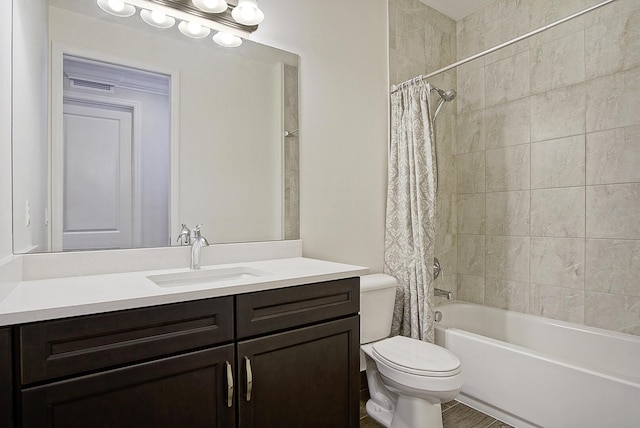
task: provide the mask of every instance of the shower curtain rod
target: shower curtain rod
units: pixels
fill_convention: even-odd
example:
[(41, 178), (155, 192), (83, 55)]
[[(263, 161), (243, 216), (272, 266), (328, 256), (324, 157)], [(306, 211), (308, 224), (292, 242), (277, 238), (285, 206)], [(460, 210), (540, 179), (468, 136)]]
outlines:
[[(399, 89), (403, 87), (412, 82), (416, 82), (419, 81), (424, 80), (426, 76), (424, 76), (420, 75), (420, 76), (415, 77), (404, 82), (394, 85), (391, 86), (391, 93), (395, 92)], [(431, 86), (431, 91), (437, 91), (441, 96), (442, 98), (442, 93), (446, 92), (432, 85)]]
[[(598, 4), (587, 8), (583, 10), (532, 31), (495, 46), (456, 62), (450, 65), (425, 75), (418, 76), (417, 78), (411, 79), (427, 79), (446, 71), (450, 70), (466, 63), (510, 45), (537, 34), (577, 17), (606, 5), (617, 0), (606, 0)], [(396, 85), (392, 85), (392, 91), (396, 89)]]

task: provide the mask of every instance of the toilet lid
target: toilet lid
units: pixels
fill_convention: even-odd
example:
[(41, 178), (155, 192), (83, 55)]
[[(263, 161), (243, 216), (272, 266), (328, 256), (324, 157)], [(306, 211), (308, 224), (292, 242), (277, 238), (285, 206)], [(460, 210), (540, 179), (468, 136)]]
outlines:
[(457, 356), (443, 347), (422, 341), (401, 336), (396, 336), (374, 343), (373, 346), (373, 354), (383, 363), (398, 370), (408, 373), (417, 375), (438, 377), (453, 376), (461, 371), (461, 363)]

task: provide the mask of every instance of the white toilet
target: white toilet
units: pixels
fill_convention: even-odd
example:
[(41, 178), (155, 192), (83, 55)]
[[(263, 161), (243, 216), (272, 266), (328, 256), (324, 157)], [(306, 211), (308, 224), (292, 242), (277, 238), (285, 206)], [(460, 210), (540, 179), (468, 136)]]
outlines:
[(366, 404), (367, 414), (386, 427), (397, 428), (423, 428), (442, 427), (441, 403), (449, 401), (457, 396), (463, 384), (462, 370), (460, 360), (452, 353), (443, 347), (422, 341), (401, 336), (389, 337), (393, 312), (397, 282), (393, 277), (382, 274), (361, 276), (360, 298), (361, 350), (365, 353), (367, 381), (371, 398)]

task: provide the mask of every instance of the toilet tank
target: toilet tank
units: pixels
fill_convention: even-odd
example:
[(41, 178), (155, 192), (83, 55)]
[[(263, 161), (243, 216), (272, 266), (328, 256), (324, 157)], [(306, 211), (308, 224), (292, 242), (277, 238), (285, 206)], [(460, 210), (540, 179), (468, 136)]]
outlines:
[(397, 283), (395, 278), (385, 274), (373, 274), (360, 277), (360, 344), (368, 343), (382, 339), (390, 335)]

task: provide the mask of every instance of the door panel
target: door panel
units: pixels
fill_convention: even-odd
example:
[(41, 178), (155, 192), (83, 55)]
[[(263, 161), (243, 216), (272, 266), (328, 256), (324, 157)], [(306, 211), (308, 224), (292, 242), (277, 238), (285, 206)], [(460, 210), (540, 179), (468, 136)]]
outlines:
[[(239, 424), (241, 428), (277, 427), (282, 428), (294, 428), (359, 427), (359, 319), (357, 315), (349, 318), (250, 340), (239, 342), (237, 348)], [(250, 400), (247, 400), (248, 381), (246, 356), (249, 360), (252, 380)]]
[(104, 106), (64, 103), (64, 129), (63, 250), (88, 249), (129, 248), (133, 245), (132, 222), (132, 111), (115, 109)]
[(22, 399), (23, 428), (105, 428), (109, 427), (128, 428), (150, 427), (159, 428), (187, 427), (191, 428), (230, 427), (235, 425), (235, 406), (227, 407), (227, 361), (233, 364), (233, 344), (222, 347), (205, 350), (68, 380), (23, 390)]

